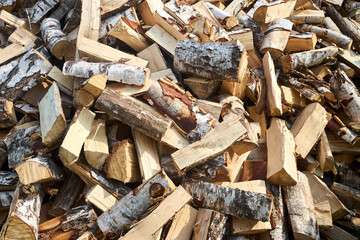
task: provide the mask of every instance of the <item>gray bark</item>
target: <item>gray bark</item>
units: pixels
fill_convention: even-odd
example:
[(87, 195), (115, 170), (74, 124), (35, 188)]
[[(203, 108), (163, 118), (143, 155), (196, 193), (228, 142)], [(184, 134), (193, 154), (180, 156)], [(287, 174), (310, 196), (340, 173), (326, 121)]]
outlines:
[(59, 3), (59, 0), (40, 0), (36, 2), (35, 5), (30, 8), (25, 9), (26, 12), (28, 13), (30, 20), (31, 23), (34, 24), (38, 23), (43, 17)]

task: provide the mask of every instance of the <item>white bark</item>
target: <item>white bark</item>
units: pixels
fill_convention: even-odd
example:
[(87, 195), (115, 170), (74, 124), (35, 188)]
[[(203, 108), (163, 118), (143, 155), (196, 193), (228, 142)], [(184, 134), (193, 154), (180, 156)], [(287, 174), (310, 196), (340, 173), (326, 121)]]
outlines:
[(91, 62), (79, 61), (77, 62), (69, 61), (64, 63), (63, 70), (64, 75), (68, 75), (77, 77), (88, 78), (96, 74), (104, 74), (108, 75), (108, 80), (127, 84), (131, 84), (140, 86), (144, 85), (147, 79), (149, 78), (150, 72), (147, 68), (142, 68), (134, 66), (128, 65), (118, 62), (104, 63), (106, 62), (95, 63)]
[(38, 0), (33, 7), (26, 9), (26, 11), (29, 15), (30, 21), (32, 24), (36, 24), (37, 23), (51, 10), (59, 3), (59, 0)]

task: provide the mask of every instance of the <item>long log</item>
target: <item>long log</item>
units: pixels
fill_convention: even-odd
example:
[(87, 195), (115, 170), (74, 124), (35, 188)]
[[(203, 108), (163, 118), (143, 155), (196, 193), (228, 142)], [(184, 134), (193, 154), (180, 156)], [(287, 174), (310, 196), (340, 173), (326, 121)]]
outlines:
[(201, 181), (185, 179), (182, 184), (193, 197), (195, 202), (198, 206), (217, 211), (222, 213), (240, 217), (244, 217), (265, 222), (269, 220), (273, 202), (272, 196), (264, 194), (246, 191), (235, 188), (221, 186), (211, 183)]
[(70, 42), (68, 38), (66, 36), (61, 29), (61, 26), (59, 20), (52, 18), (47, 18), (42, 21), (40, 31), (41, 29), (41, 34), (42, 38), (46, 44), (47, 47), (50, 51), (57, 59), (62, 60), (67, 50), (70, 46)]
[(214, 42), (200, 43), (194, 40), (188, 40), (182, 41), (182, 40), (178, 42), (175, 51), (174, 64), (175, 70), (184, 73), (194, 74), (193, 75), (210, 79), (219, 79), (239, 82), (243, 82), (243, 79), (246, 73), (247, 62), (246, 55), (246, 51), (242, 45), (227, 45)]
[(36, 24), (50, 11), (61, 1), (57, 0), (39, 0), (30, 8), (25, 9), (26, 14), (29, 16), (31, 24)]
[(164, 172), (160, 172), (145, 182), (133, 191), (125, 196), (120, 200), (112, 207), (101, 215), (99, 217), (97, 221), (99, 226), (101, 230), (105, 235), (109, 237), (113, 237), (118, 235), (125, 230), (132, 224), (134, 220), (139, 220), (142, 215), (146, 213), (149, 207), (156, 203), (156, 197), (164, 197), (170, 193), (175, 189), (175, 185), (172, 182), (166, 175)]
[(150, 71), (146, 68), (141, 68), (129, 65), (124, 64), (119, 62), (105, 63), (93, 63), (82, 61), (75, 62), (69, 61), (64, 63), (63, 72), (66, 75), (85, 78), (89, 78), (96, 74), (105, 74), (108, 76), (108, 80), (113, 81), (141, 86), (149, 79), (150, 75)]
[(298, 177), (296, 186), (284, 186), (285, 199), (290, 218), (292, 228), (295, 239), (320, 239), (319, 233), (319, 229), (315, 215), (315, 210), (312, 196), (309, 183), (306, 177), (302, 172), (298, 172)]
[(360, 130), (360, 94), (357, 88), (354, 84), (342, 70), (337, 70), (333, 76), (330, 80), (330, 85), (331, 89), (336, 97), (340, 102), (347, 116), (349, 116), (351, 122), (349, 124), (352, 128), (356, 130)]

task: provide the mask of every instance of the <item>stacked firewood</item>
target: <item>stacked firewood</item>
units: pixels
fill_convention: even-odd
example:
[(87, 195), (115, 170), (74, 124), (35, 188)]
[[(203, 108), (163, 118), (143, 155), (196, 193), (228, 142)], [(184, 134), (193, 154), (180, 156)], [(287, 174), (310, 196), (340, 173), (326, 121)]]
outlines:
[(360, 3), (352, 0), (167, 0), (1, 0), (0, 5), (0, 219), (1, 226), (0, 239), (82, 239), (135, 239), (193, 239), (197, 240), (218, 239), (356, 239), (360, 236), (360, 98), (358, 78), (360, 74)]

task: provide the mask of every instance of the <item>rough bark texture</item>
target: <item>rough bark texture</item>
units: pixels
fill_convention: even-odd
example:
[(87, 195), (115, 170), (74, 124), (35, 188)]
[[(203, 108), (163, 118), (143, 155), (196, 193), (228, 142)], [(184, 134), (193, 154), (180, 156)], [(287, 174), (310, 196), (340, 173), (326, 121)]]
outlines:
[(333, 119), (331, 119), (327, 125), (328, 128), (337, 135), (350, 144), (354, 144), (355, 143), (359, 140), (359, 136), (348, 128), (349, 127), (343, 126), (342, 126), (337, 122)]
[(70, 42), (66, 36), (61, 29), (60, 21), (54, 18), (45, 18), (41, 23), (41, 35), (48, 48), (55, 57), (60, 60), (63, 58), (67, 50), (70, 46)]
[(298, 172), (298, 183), (294, 186), (284, 186), (285, 199), (290, 218), (291, 224), (295, 239), (320, 239), (318, 226), (317, 221), (315, 215), (315, 210), (312, 196), (309, 183), (306, 176), (302, 172)]
[(262, 30), (260, 25), (250, 17), (247, 15), (243, 15), (242, 17), (239, 13), (237, 16), (240, 24), (242, 25), (246, 28), (251, 28), (253, 36), (254, 42), (255, 49), (259, 51), (263, 40), (264, 38), (264, 33)]
[(63, 29), (64, 33), (68, 34), (69, 33), (75, 29), (80, 24), (81, 16), (82, 2), (81, 0), (77, 0), (75, 4), (74, 8), (69, 11), (66, 17), (65, 24), (64, 28)]
[(135, 221), (140, 220), (141, 216), (145, 214), (148, 208), (156, 203), (156, 197), (164, 197), (172, 192), (175, 188), (175, 186), (172, 182), (166, 175), (164, 172), (160, 172), (150, 179), (141, 185), (136, 189), (125, 196), (112, 207), (101, 215), (99, 217), (97, 221), (99, 226), (101, 230), (106, 236), (113, 237), (119, 235), (123, 231), (127, 229)]
[(269, 219), (272, 207), (273, 198), (269, 195), (246, 191), (234, 188), (220, 186), (210, 183), (194, 180), (185, 180), (182, 184), (193, 197), (196, 204), (201, 207), (214, 210), (226, 214), (236, 216), (241, 218), (244, 217), (265, 222)]
[(71, 8), (72, 10), (78, 0), (64, 0), (59, 6), (50, 16), (50, 18), (52, 18), (56, 19), (60, 21), (69, 11)]
[(360, 50), (360, 30), (358, 26), (353, 21), (352, 23), (353, 20), (347, 18), (343, 18), (337, 10), (330, 4), (326, 7), (326, 13), (336, 24), (342, 32), (353, 40), (353, 45), (357, 52), (358, 51)]
[(338, 71), (338, 69), (330, 80), (330, 85), (331, 89), (343, 107), (345, 112), (349, 117), (351, 122), (349, 123), (352, 128), (359, 130), (360, 128), (360, 94), (358, 90), (354, 84), (347, 76), (342, 70)]
[(320, 102), (322, 98), (321, 94), (319, 93), (314, 89), (310, 86), (306, 84), (301, 82), (301, 79), (293, 78), (281, 78), (279, 79), (282, 84), (286, 86), (296, 90), (298, 92), (303, 96), (309, 100), (312, 101)]
[(141, 68), (129, 65), (123, 64), (119, 62), (105, 63), (93, 63), (82, 61), (75, 62), (69, 61), (64, 64), (63, 70), (63, 74), (77, 77), (88, 78), (96, 74), (104, 74), (108, 75), (108, 80), (113, 81), (129, 84), (137, 85), (139, 86), (144, 85), (149, 76), (150, 71), (146, 68)]
[(43, 17), (59, 3), (59, 0), (40, 0), (36, 2), (35, 5), (30, 8), (26, 9), (26, 11), (28, 14), (31, 23), (34, 24), (38, 23)]
[(16, 188), (16, 184), (18, 181), (18, 176), (16, 172), (0, 171), (0, 190), (2, 191), (9, 190), (13, 190)]
[(15, 191), (4, 191), (0, 192), (0, 207), (1, 211), (2, 209), (6, 209), (10, 207), (13, 197), (14, 193), (14, 192)]
[(25, 94), (29, 90), (37, 84), (37, 80), (39, 79), (41, 74), (47, 74), (51, 70), (52, 66), (38, 51), (31, 49), (19, 59), (13, 61), (8, 64), (1, 67), (0, 70), (0, 94), (8, 100), (13, 101), (19, 98)]
[(187, 73), (210, 79), (220, 79), (233, 81), (237, 82), (241, 81), (242, 70), (243, 66), (240, 66), (243, 52), (245, 48), (241, 45), (223, 45), (223, 44), (214, 42), (200, 43), (194, 40), (186, 40), (184, 41), (179, 41), (176, 47), (175, 52), (174, 65), (176, 70), (180, 72)]

